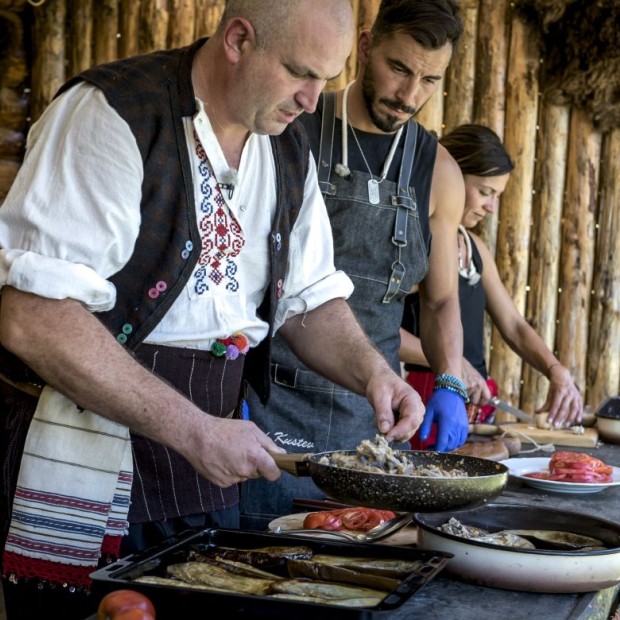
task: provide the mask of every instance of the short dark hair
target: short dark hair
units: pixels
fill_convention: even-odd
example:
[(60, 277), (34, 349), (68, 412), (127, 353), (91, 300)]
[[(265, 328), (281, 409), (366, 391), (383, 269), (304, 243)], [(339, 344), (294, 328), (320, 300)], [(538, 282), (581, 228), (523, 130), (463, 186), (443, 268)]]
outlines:
[(440, 49), (448, 42), (454, 49), (463, 32), (463, 25), (457, 0), (382, 0), (371, 32), (375, 43), (399, 33), (408, 34), (425, 49)]
[(457, 162), (463, 174), (469, 174), (482, 177), (497, 176), (509, 173), (515, 168), (514, 163), (497, 134), (487, 126), (476, 124), (462, 124), (443, 136), (439, 141), (448, 151)]

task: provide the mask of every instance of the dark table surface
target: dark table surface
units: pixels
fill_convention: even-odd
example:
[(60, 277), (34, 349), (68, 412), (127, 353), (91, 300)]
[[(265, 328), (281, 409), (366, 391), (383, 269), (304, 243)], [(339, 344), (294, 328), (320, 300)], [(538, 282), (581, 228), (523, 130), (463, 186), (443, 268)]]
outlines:
[[(520, 592), (474, 585), (446, 576), (442, 572), (427, 584), (409, 600), (395, 611), (376, 614), (377, 620), (409, 620), (421, 618), (448, 618), (452, 620), (497, 620), (501, 618), (508, 620), (609, 620), (611, 611), (615, 608), (620, 586), (590, 593), (572, 594), (547, 594)], [(519, 480), (511, 477), (502, 495), (497, 501), (559, 509), (586, 514), (616, 522), (620, 521), (620, 487), (615, 487), (591, 494), (565, 494), (549, 493), (526, 486)], [(595, 448), (558, 447), (556, 449), (587, 453), (620, 468), (620, 446), (601, 444)], [(520, 458), (535, 457), (550, 457), (549, 453), (538, 451), (519, 454)], [(524, 444), (523, 450), (529, 450), (531, 446)], [(96, 620), (95, 615), (85, 620)]]
[[(619, 586), (593, 593), (571, 594), (546, 594), (519, 592), (479, 586), (458, 581), (441, 573), (399, 609), (389, 614), (389, 620), (407, 620), (426, 617), (449, 618), (456, 620), (497, 620), (502, 617), (511, 620), (607, 620), (618, 594)], [(511, 477), (502, 495), (497, 501), (553, 508), (582, 513), (616, 522), (620, 521), (620, 487), (614, 487), (592, 494), (567, 494), (549, 493), (526, 486), (519, 480)], [(590, 454), (610, 465), (620, 467), (620, 445), (601, 444), (596, 448), (555, 447), (557, 449)], [(519, 457), (549, 457), (551, 454), (540, 451), (521, 453)], [(532, 446), (524, 444), (522, 450), (529, 450)]]

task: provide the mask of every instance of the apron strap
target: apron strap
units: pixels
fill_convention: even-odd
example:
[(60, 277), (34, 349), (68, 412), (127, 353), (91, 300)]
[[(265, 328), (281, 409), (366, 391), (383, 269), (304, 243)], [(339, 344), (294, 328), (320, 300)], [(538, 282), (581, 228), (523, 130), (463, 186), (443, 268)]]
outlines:
[(329, 182), (331, 170), (332, 156), (332, 150), (334, 135), (336, 100), (336, 92), (328, 92), (323, 94), (323, 105), (322, 122), (318, 163), (318, 180), (320, 189), (323, 194), (335, 195), (336, 191), (335, 185)]
[(409, 186), (412, 170), (417, 140), (417, 123), (413, 121), (408, 121), (398, 182), (398, 193), (391, 198), (392, 205), (396, 207), (396, 212), (392, 242), (397, 248), (397, 257), (393, 264), (388, 283), (388, 288), (381, 303), (389, 303), (397, 293), (405, 273), (405, 268), (400, 259), (400, 252), (407, 244), (407, 219), (409, 211), (417, 212), (417, 204), (414, 187)]

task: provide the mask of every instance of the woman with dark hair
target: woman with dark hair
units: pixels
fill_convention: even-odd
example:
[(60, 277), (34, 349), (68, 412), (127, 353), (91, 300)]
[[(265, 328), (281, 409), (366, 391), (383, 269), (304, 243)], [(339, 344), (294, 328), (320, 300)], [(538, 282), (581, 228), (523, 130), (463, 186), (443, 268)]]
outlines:
[[(488, 402), (497, 392), (497, 385), (487, 372), (483, 347), (484, 310), (486, 310), (504, 339), (522, 359), (547, 377), (550, 383), (546, 401), (536, 412), (548, 412), (548, 423), (560, 426), (578, 422), (582, 414), (582, 400), (568, 369), (564, 367), (520, 313), (502, 283), (492, 255), (481, 238), (468, 230), (474, 227), (488, 215), (497, 212), (499, 198), (508, 182), (514, 163), (495, 132), (488, 127), (474, 124), (464, 124), (442, 137), (440, 141), (458, 163), (464, 176), (466, 191), (466, 201), (458, 236), (459, 293), (464, 336), (463, 374), (472, 405), (469, 409), (470, 422), (479, 423), (490, 420), (495, 409)], [(430, 370), (419, 340), (419, 306), (417, 293), (411, 293), (406, 301), (401, 333), (400, 357), (404, 363), (408, 381), (420, 394), (424, 401), (431, 394), (435, 377)], [(433, 432), (427, 439), (416, 435), (412, 440), (412, 446), (417, 449), (431, 448), (434, 443)]]

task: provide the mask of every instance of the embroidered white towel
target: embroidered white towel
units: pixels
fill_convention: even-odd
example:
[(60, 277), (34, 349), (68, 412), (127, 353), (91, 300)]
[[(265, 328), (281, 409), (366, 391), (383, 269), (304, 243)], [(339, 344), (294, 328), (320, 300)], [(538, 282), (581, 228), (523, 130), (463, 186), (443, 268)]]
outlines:
[(86, 410), (81, 412), (74, 403), (50, 387), (44, 387), (27, 436), (20, 470), (6, 550), (30, 558), (85, 567), (96, 567), (100, 554), (104, 535), (121, 536), (126, 532), (133, 469), (130, 438), (128, 428)]

